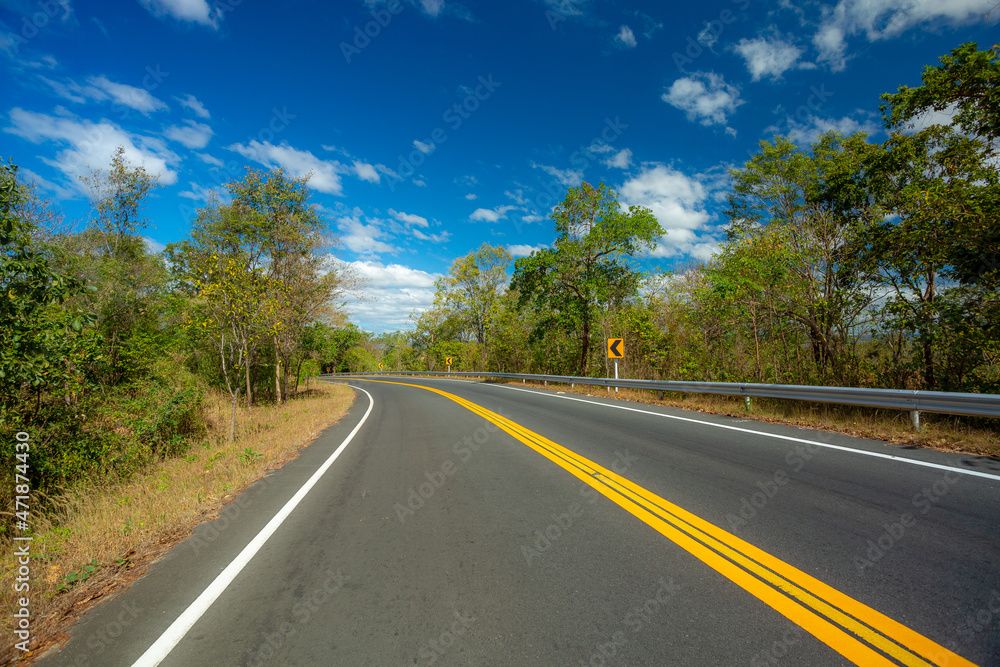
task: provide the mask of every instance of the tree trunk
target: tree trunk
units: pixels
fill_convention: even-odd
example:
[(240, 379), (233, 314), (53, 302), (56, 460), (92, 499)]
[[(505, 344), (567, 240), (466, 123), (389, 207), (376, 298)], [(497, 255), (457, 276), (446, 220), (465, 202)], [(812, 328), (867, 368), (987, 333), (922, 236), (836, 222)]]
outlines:
[(236, 415), (239, 393), (239, 389), (237, 385), (237, 390), (232, 396), (232, 398), (230, 428), (228, 438), (228, 445), (233, 445), (235, 438)]
[(277, 337), (274, 338), (275, 352), (275, 359), (276, 363), (275, 374), (276, 402), (279, 406), (282, 402), (281, 379), (281, 363)]
[(925, 382), (927, 389), (932, 390), (937, 388), (934, 365), (933, 344), (933, 331), (934, 327), (933, 318), (933, 305), (935, 294), (935, 273), (931, 272), (928, 278), (928, 284), (924, 299), (926, 305), (925, 310), (923, 338), (923, 354)]
[(586, 376), (586, 369), (588, 357), (590, 341), (590, 322), (589, 313), (586, 313), (584, 317), (581, 345), (581, 356), (578, 376), (582, 377)]
[(252, 405), (252, 390), (250, 370), (251, 363), (247, 354), (246, 357), (246, 368), (245, 373), (246, 395), (246, 407), (249, 409)]
[(299, 382), (300, 382), (301, 374), (302, 359), (300, 358), (298, 361), (296, 369), (296, 380), (295, 385), (293, 391), (293, 396), (297, 397)]

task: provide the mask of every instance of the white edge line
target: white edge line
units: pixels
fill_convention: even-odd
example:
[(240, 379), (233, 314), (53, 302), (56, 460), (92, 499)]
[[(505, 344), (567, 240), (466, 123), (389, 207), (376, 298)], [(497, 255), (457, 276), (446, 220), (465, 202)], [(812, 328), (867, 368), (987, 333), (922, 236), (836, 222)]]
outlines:
[(968, 470), (951, 466), (922, 461), (908, 458), (809, 440), (709, 422), (629, 407), (604, 403), (541, 391), (530, 390), (497, 383), (498, 387), (562, 399), (583, 402), (588, 404), (652, 415), (665, 418), (704, 425), (767, 437), (812, 445), (847, 452), (891, 460), (973, 476), (1000, 481), (1000, 475)]
[(218, 598), (273, 534), (339, 456), (365, 423), (374, 406), (374, 400), (370, 393), (359, 387), (355, 387), (367, 395), (370, 402), (368, 409), (360, 421), (341, 444), (269, 522), (205, 590), (135, 662), (132, 667), (154, 667), (160, 664), (191, 628)]

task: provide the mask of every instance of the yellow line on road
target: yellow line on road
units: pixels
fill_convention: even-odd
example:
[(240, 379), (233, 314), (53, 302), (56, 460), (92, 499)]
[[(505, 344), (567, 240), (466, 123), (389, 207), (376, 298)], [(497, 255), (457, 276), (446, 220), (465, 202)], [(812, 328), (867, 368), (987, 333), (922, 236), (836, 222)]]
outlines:
[(968, 666), (972, 663), (924, 636), (792, 566), (613, 472), (504, 417), (463, 398), (432, 387), (380, 380), (365, 380), (419, 388), (439, 394), (481, 416), (577, 477), (702, 561), (776, 610), (857, 665)]

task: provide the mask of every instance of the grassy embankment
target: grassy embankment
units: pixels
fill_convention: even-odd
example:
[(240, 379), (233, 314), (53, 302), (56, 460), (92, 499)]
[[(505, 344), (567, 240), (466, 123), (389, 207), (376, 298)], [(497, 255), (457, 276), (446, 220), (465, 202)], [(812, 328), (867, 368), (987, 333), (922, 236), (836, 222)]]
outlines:
[(1, 576), (5, 639), (0, 655), (0, 663), (8, 664), (15, 660), (29, 660), (61, 638), (69, 624), (92, 604), (119, 591), (201, 522), (215, 517), (223, 506), (241, 490), (291, 458), (319, 432), (342, 417), (353, 402), (355, 393), (348, 386), (319, 383), (286, 404), (237, 409), (237, 438), (233, 446), (226, 446), (230, 409), (227, 395), (210, 394), (204, 404), (209, 435), (199, 437), (182, 457), (162, 461), (127, 482), (77, 488), (49, 502), (56, 509), (45, 516), (32, 515), (33, 535), (30, 570), (31, 653), (24, 655), (14, 649), (12, 615), (18, 596), (26, 594), (14, 592), (17, 564), (10, 542), (4, 545)]

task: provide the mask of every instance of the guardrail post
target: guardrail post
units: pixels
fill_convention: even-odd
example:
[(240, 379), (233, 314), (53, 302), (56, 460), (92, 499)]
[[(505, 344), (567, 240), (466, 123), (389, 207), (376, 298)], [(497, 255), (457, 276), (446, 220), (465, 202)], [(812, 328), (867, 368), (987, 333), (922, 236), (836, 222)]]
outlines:
[(751, 411), (751, 397), (746, 395), (745, 400), (745, 404), (747, 412)]
[(911, 410), (909, 414), (910, 414), (911, 423), (912, 423), (915, 430), (919, 432), (920, 426), (920, 414), (919, 410)]

